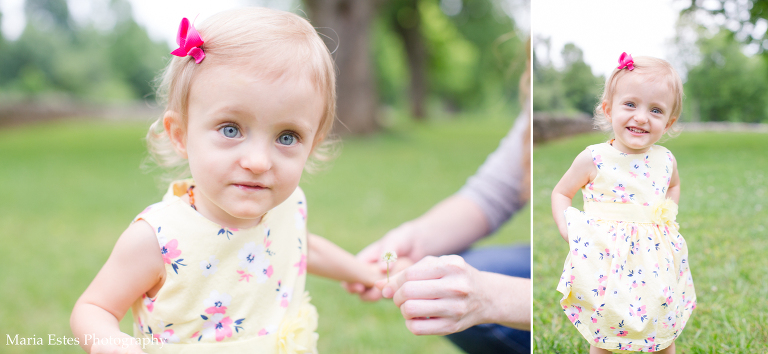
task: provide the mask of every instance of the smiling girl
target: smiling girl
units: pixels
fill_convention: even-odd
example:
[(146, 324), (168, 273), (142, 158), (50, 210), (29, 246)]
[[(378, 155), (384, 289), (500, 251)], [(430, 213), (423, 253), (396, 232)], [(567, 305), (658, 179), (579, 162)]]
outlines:
[[(560, 304), (574, 326), (591, 345), (590, 353), (637, 351), (675, 353), (674, 341), (680, 335), (696, 305), (696, 297), (688, 263), (688, 249), (675, 221), (680, 193), (680, 183), (676, 160), (668, 149), (654, 144), (669, 131), (680, 115), (682, 107), (682, 81), (667, 61), (648, 57), (633, 58), (624, 52), (619, 60), (620, 64), (607, 79), (602, 99), (596, 110), (596, 125), (613, 132), (613, 138), (608, 142), (590, 146), (579, 154), (552, 192), (552, 212), (562, 237), (569, 243), (570, 249), (557, 290), (563, 294)], [(580, 188), (584, 199), (584, 212), (571, 207), (572, 199)]]

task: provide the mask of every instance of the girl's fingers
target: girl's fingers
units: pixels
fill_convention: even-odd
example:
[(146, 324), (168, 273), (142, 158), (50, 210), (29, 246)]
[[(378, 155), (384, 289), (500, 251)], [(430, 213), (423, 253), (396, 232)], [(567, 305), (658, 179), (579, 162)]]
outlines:
[(367, 290), (360, 295), (360, 297), (363, 301), (367, 301), (372, 302), (380, 300), (382, 298), (382, 294), (380, 290), (375, 288), (372, 288)]
[(366, 290), (364, 285), (360, 283), (350, 283), (343, 281), (342, 283), (341, 281), (341, 286), (345, 288), (348, 293), (353, 294), (360, 294), (364, 292)]
[(373, 263), (378, 262), (378, 258), (381, 256), (381, 240), (380, 240), (373, 243), (366, 247), (357, 254), (356, 258), (366, 263)]

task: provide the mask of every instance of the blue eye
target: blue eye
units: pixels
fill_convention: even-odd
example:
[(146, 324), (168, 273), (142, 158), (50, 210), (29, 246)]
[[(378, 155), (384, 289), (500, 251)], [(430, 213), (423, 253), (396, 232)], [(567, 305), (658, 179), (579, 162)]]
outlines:
[(284, 133), (279, 136), (277, 140), (279, 144), (288, 146), (293, 145), (296, 143), (297, 139), (295, 135), (291, 133)]
[(228, 138), (236, 138), (240, 136), (240, 132), (238, 128), (235, 126), (228, 125), (230, 126), (226, 126), (219, 129), (219, 132), (223, 135)]
[(653, 110), (652, 108), (652, 113), (658, 114), (662, 114), (662, 111), (660, 109), (656, 108), (654, 108)]
[(624, 104), (626, 105), (626, 106), (634, 108), (635, 107), (634, 103), (630, 102), (628, 102)]

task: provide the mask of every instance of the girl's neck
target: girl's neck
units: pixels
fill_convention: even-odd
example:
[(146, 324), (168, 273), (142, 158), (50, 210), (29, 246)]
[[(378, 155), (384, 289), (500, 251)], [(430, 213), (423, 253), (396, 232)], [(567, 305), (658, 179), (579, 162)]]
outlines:
[(228, 215), (217, 216), (210, 209), (206, 207), (205, 203), (200, 203), (194, 192), (194, 186), (191, 186), (188, 190), (186, 194), (182, 195), (180, 198), (205, 218), (214, 223), (230, 229), (249, 229), (258, 226), (261, 222), (264, 216), (263, 215), (255, 219), (238, 219)]

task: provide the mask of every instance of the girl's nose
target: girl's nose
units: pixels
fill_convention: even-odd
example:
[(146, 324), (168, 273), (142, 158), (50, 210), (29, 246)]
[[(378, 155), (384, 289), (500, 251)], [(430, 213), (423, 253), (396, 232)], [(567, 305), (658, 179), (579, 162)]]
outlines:
[(240, 162), (241, 167), (250, 171), (255, 174), (261, 174), (271, 169), (272, 163), (268, 144), (258, 143), (256, 144), (249, 144), (250, 146), (245, 147), (241, 153)]
[(638, 112), (638, 113), (634, 115), (634, 120), (639, 124), (645, 124), (648, 120), (648, 118), (644, 112)]

